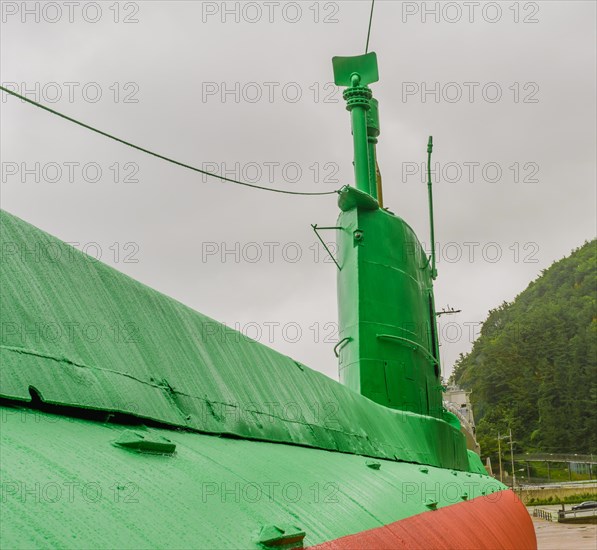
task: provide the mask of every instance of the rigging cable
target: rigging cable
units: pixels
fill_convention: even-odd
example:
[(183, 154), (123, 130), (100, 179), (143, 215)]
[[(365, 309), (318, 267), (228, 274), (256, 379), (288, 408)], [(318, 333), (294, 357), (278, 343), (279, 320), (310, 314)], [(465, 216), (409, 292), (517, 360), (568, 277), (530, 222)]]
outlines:
[(325, 192), (308, 192), (288, 191), (277, 188), (267, 187), (240, 181), (229, 178), (210, 172), (198, 168), (175, 160), (136, 145), (100, 130), (52, 109), (19, 94), (0, 85), (0, 90), (44, 110), (89, 130), (142, 152), (181, 167), (215, 178), (231, 183), (256, 189), (278, 193), (291, 195), (314, 196), (320, 196), (336, 194), (340, 192), (340, 190), (329, 191)]
[(367, 54), (368, 53), (371, 30), (372, 22), (374, 10), (375, 0), (372, 0), (370, 16), (368, 30), (365, 54)]

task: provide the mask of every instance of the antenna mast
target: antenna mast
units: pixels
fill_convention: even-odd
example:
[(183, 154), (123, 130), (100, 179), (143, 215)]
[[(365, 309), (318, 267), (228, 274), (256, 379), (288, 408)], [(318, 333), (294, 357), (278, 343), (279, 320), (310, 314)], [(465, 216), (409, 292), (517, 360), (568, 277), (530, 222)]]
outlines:
[(431, 135), (429, 138), (427, 151), (428, 155), (427, 169), (428, 179), (428, 196), (429, 208), (430, 228), (431, 250), (431, 274), (434, 281), (437, 277), (435, 244), (434, 218), (433, 203), (432, 181), (431, 174), (431, 157), (433, 149), (433, 139)]

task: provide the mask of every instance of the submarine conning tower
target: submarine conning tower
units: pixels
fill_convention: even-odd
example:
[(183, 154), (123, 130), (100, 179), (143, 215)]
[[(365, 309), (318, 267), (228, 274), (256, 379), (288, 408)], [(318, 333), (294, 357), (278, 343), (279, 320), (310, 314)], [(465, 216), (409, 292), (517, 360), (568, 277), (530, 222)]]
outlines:
[(338, 268), (339, 340), (336, 350), (339, 360), (340, 381), (351, 389), (384, 406), (439, 418), (443, 416), (439, 350), (433, 289), (435, 274), (434, 262), (428, 257), (411, 227), (402, 219), (384, 208), (380, 174), (377, 167), (376, 144), (380, 132), (378, 106), (368, 85), (379, 80), (376, 53), (371, 53), (354, 57), (334, 57), (333, 62), (336, 85), (346, 87), (343, 95), (351, 115), (354, 150), (355, 187), (346, 186), (340, 191), (338, 204), (341, 210), (337, 224)]

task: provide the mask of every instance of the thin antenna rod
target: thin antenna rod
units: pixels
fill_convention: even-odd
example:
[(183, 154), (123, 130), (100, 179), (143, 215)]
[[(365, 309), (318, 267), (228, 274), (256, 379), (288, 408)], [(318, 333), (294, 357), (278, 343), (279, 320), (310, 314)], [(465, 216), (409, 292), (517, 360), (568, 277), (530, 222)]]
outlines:
[(435, 240), (434, 224), (433, 201), (431, 169), (431, 157), (433, 149), (433, 139), (431, 135), (429, 138), (427, 151), (428, 155), (427, 171), (428, 179), (428, 196), (429, 208), (430, 228), (431, 250), (431, 269), (432, 267), (431, 275), (434, 280), (437, 276), (436, 263)]
[(369, 53), (368, 52), (370, 39), (372, 22), (374, 10), (375, 0), (372, 0), (372, 1), (369, 24), (367, 38), (365, 54)]

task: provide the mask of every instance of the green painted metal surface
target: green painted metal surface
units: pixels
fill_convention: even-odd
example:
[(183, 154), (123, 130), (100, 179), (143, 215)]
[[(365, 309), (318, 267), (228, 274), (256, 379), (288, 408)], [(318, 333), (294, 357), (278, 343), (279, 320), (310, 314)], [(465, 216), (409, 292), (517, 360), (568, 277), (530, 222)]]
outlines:
[[(94, 422), (27, 409), (0, 407), (2, 461), (0, 465), (2, 512), (0, 535), (3, 548), (259, 548), (257, 541), (276, 533), (276, 526), (305, 532), (304, 545), (309, 546), (367, 529), (375, 528), (419, 513), (434, 514), (428, 504), (432, 500), (438, 509), (462, 501), (463, 495), (470, 499), (505, 488), (491, 477), (378, 459), (379, 468), (370, 468), (365, 457), (294, 446), (217, 437), (195, 433)], [(147, 454), (118, 447), (114, 443), (131, 431), (138, 432), (153, 440), (169, 439), (176, 447), (174, 455)]]
[[(458, 429), (441, 419), (386, 408), (315, 371), (240, 334), (143, 285), (4, 211), (0, 213), (1, 286), (0, 397), (29, 402), (36, 394), (45, 402), (128, 414), (174, 426), (214, 434), (285, 443), (464, 470), (469, 468), (465, 439)], [(380, 341), (380, 345), (401, 352), (401, 345)], [(346, 211), (347, 220), (355, 217), (359, 210)], [(378, 220), (378, 210), (372, 219)]]
[(338, 273), (339, 339), (350, 339), (340, 352), (340, 380), (350, 388), (385, 406), (432, 416), (439, 418), (443, 417), (442, 396), (430, 272), (426, 256), (413, 231), (402, 219), (382, 209), (367, 210), (356, 207), (340, 214), (337, 225), (343, 228), (338, 233), (338, 259), (341, 269)]
[(354, 151), (354, 165), (356, 188), (377, 197), (375, 181), (375, 176), (372, 172), (375, 168), (374, 147), (368, 141), (369, 137), (373, 138), (375, 133), (379, 126), (377, 114), (378, 110), (377, 102), (372, 100), (372, 93), (367, 85), (377, 81), (379, 77), (378, 73), (377, 56), (373, 53), (352, 57), (333, 57), (333, 63), (335, 83), (340, 86), (349, 86), (342, 94), (347, 103), (346, 108), (351, 113), (351, 117)]
[(483, 465), (482, 461), (479, 455), (472, 450), (467, 449), (467, 453), (469, 460), (469, 471), (484, 475), (487, 475), (487, 471)]
[[(340, 352), (340, 379), (346, 386), (384, 406), (453, 421), (443, 409), (437, 330), (432, 283), (435, 273), (416, 235), (402, 219), (383, 209), (372, 207), (371, 202), (378, 197), (375, 146), (379, 132), (378, 102), (361, 92), (361, 74), (375, 73), (375, 78), (363, 79), (366, 84), (377, 79), (377, 58), (373, 57), (361, 56), (334, 61), (335, 82), (339, 85), (351, 85), (343, 92), (353, 120), (356, 186), (358, 193), (343, 190), (339, 199), (341, 213), (336, 225), (341, 228), (338, 233), (338, 284), (339, 336), (343, 345)], [(368, 114), (367, 132), (355, 131), (355, 111), (360, 109)], [(359, 169), (367, 166), (368, 190)], [(370, 202), (361, 196), (367, 192), (370, 196)]]
[(377, 156), (376, 147), (380, 133), (379, 106), (377, 99), (373, 98), (370, 101), (370, 108), (367, 112), (367, 133), (368, 151), (369, 173), (369, 194), (378, 201), (379, 199), (378, 195), (377, 172)]
[(429, 219), (430, 228), (431, 264), (431, 273), (432, 279), (437, 278), (435, 245), (435, 226), (434, 221), (433, 200), (431, 168), (431, 157), (433, 150), (433, 139), (431, 135), (428, 141), (427, 154), (428, 154), (427, 161), (427, 175), (428, 197)]
[(366, 85), (374, 83), (379, 80), (379, 76), (377, 55), (374, 51), (366, 54), (358, 56), (335, 56), (332, 60), (334, 75), (334, 81), (336, 85), (345, 87), (352, 86), (354, 82), (353, 76), (357, 73), (361, 85)]

